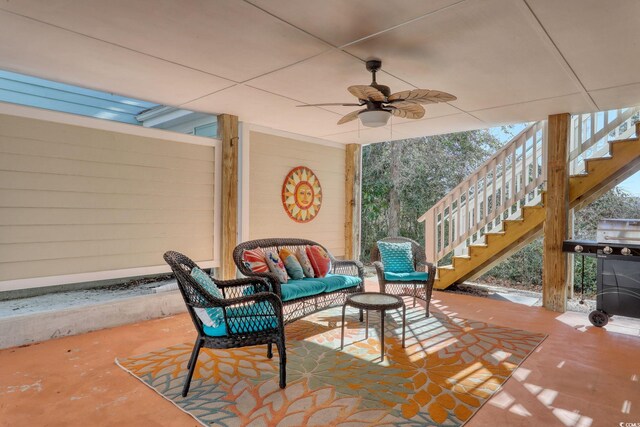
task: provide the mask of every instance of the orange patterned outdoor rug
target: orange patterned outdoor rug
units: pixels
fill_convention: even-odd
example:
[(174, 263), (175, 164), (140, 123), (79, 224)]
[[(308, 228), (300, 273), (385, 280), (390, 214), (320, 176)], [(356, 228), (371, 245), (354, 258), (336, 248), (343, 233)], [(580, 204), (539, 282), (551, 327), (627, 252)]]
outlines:
[(372, 311), (368, 341), (364, 339), (364, 324), (357, 321), (357, 310), (348, 309), (344, 351), (339, 350), (341, 308), (333, 308), (297, 321), (287, 326), (287, 389), (278, 389), (278, 354), (272, 360), (266, 359), (266, 345), (229, 350), (202, 349), (187, 399), (180, 396), (192, 344), (180, 344), (139, 356), (116, 360), (119, 365), (205, 425), (228, 426), (325, 426), (344, 425), (459, 426), (465, 423), (500, 387), (523, 361), (544, 339), (545, 335), (432, 313), (430, 318), (424, 319), (424, 308), (408, 309), (406, 348), (401, 348), (401, 313), (387, 312), (385, 341), (386, 355), (384, 362), (380, 362), (377, 313)]

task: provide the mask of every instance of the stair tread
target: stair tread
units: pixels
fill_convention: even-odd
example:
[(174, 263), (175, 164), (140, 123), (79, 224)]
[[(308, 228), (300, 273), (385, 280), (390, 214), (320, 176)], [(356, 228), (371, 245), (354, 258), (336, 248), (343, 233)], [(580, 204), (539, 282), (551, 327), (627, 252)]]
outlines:
[(609, 144), (623, 143), (627, 143), (636, 142), (640, 140), (640, 138), (636, 137), (634, 138), (630, 138), (615, 140), (608, 141)]
[(458, 259), (471, 259), (471, 257), (467, 255), (457, 255), (459, 256), (454, 256), (451, 258)]
[(504, 235), (505, 233), (505, 231), (489, 231), (484, 234), (485, 236), (488, 235)]
[(590, 158), (584, 159), (584, 162), (599, 161), (610, 160), (614, 157), (610, 155), (609, 156), (605, 156)]
[(439, 269), (448, 270), (452, 270), (454, 269), (452, 265), (446, 265), (442, 266), (438, 266), (437, 268)]

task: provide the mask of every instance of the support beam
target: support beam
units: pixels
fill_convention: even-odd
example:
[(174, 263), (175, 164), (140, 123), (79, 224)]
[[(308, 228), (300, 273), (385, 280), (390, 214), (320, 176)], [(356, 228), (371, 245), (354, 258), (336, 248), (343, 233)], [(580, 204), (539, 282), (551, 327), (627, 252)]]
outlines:
[(358, 144), (348, 144), (346, 147), (345, 176), (345, 259), (358, 259), (360, 255), (360, 240), (361, 192), (361, 179), (362, 147)]
[(237, 244), (238, 218), (238, 154), (239, 150), (238, 117), (226, 114), (217, 116), (218, 124), (218, 135), (222, 142), (222, 195), (221, 210), (222, 230), (221, 237), (220, 278), (225, 280), (235, 278), (235, 266), (232, 256), (233, 250)]
[(567, 281), (567, 256), (562, 251), (562, 244), (568, 234), (569, 194), (568, 154), (570, 114), (565, 113), (549, 116), (548, 120), (547, 159), (547, 182), (545, 206), (546, 216), (544, 227), (543, 267), (543, 299), (544, 307), (553, 311), (562, 312), (566, 311)]

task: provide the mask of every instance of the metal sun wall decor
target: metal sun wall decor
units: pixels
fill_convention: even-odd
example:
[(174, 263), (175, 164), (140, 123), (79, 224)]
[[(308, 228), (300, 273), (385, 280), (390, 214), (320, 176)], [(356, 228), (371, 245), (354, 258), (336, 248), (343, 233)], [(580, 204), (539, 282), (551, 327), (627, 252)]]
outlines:
[(314, 219), (317, 215), (321, 207), (322, 201), (322, 191), (320, 183), (317, 177), (309, 168), (302, 166), (298, 166), (293, 169), (287, 174), (282, 187), (282, 200), (283, 206), (289, 217), (293, 220), (300, 223), (305, 223)]

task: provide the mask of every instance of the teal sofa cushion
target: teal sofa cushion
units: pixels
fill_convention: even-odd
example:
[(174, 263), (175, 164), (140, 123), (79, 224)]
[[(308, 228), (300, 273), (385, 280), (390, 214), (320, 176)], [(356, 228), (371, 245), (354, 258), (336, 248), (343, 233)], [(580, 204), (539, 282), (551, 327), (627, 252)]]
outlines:
[[(268, 302), (263, 301), (248, 307), (231, 307), (227, 309), (227, 317), (234, 320), (229, 322), (231, 333), (236, 333), (255, 332), (263, 330), (276, 328), (278, 326), (277, 317), (274, 315), (273, 308)], [(224, 322), (216, 326), (208, 326), (204, 325), (203, 329), (206, 335), (214, 337), (227, 336), (227, 326)]]
[(410, 242), (394, 243), (378, 241), (377, 244), (385, 271), (388, 271), (392, 273), (409, 273), (414, 271), (412, 248)]
[(282, 301), (287, 301), (306, 297), (319, 294), (325, 291), (326, 287), (325, 283), (321, 282), (317, 279), (305, 278), (307, 279), (300, 279), (290, 280), (286, 283), (281, 284), (281, 293)]
[(415, 271), (407, 273), (398, 273), (388, 272), (386, 270), (384, 275), (386, 280), (391, 281), (424, 281), (428, 280), (428, 272), (415, 272)]
[(324, 283), (327, 286), (324, 292), (329, 293), (334, 291), (351, 287), (359, 285), (361, 283), (361, 279), (355, 276), (341, 275), (328, 274), (323, 278), (316, 278), (312, 280), (317, 281)]

